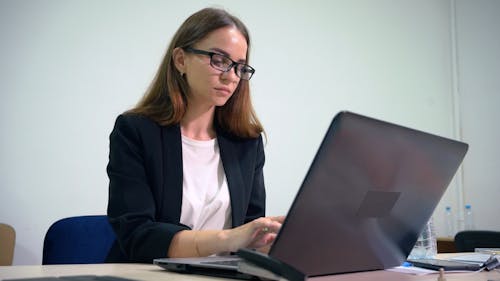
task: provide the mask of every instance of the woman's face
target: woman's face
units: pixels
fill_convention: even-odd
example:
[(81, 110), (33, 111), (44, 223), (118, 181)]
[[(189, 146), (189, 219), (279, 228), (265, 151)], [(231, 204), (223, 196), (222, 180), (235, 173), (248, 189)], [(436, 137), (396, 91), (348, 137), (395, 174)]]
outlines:
[[(240, 79), (235, 73), (234, 67), (225, 73), (212, 67), (210, 63), (210, 56), (201, 54), (195, 54), (184, 51), (184, 70), (189, 87), (188, 99), (189, 101), (189, 106), (202, 106), (211, 107), (224, 105), (234, 92), (239, 83)], [(247, 47), (247, 43), (245, 38), (237, 28), (231, 26), (218, 29), (210, 33), (203, 39), (195, 44), (192, 48), (196, 49), (225, 55), (236, 62), (242, 63), (246, 63)]]

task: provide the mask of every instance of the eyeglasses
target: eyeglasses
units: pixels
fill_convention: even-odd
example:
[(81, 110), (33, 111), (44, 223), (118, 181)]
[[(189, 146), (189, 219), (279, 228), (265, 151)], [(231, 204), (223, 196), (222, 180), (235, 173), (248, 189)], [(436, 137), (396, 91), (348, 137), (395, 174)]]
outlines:
[(252, 76), (255, 72), (255, 69), (250, 66), (246, 64), (236, 62), (231, 59), (225, 55), (213, 52), (206, 51), (192, 48), (188, 47), (189, 48), (182, 48), (187, 52), (197, 54), (205, 55), (210, 57), (210, 65), (214, 68), (223, 72), (228, 72), (234, 67), (235, 74), (240, 78), (244, 80), (250, 80)]

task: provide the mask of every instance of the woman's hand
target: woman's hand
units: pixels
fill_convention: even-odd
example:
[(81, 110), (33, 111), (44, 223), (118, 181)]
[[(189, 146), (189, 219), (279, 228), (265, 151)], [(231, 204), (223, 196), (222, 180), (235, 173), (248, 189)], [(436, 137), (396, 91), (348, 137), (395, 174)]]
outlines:
[(168, 257), (189, 257), (206, 256), (217, 253), (228, 252), (234, 252), (241, 248), (255, 248), (265, 252), (268, 247), (273, 243), (280, 229), (285, 217), (283, 216), (277, 216), (275, 217), (261, 217), (241, 226), (232, 229), (220, 230), (184, 230), (177, 233), (173, 238), (168, 250)]
[(280, 229), (285, 217), (283, 216), (276, 216), (274, 217), (262, 217), (254, 220), (241, 226), (221, 232), (224, 237), (221, 239), (227, 241), (230, 251), (234, 252), (241, 248), (259, 248), (271, 245), (274, 241)]

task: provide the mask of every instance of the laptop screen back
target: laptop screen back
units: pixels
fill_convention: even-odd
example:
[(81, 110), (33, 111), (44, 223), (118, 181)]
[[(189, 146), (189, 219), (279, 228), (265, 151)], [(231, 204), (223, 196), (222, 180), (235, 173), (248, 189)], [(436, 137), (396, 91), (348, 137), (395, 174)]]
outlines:
[(287, 218), (270, 252), (270, 256), (288, 264), (309, 276), (380, 269), (401, 265), (411, 250), (421, 230), (432, 214), (463, 159), (468, 148), (467, 144), (347, 112), (341, 112), (333, 120), (326, 134), (288, 213)]

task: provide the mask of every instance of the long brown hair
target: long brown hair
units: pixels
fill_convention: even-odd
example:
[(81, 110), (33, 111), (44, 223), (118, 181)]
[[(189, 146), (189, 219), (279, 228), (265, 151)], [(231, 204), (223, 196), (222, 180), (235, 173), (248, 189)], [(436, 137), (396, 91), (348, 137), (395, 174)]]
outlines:
[[(213, 31), (226, 26), (235, 26), (245, 38), (248, 47), (246, 58), (248, 64), (250, 48), (250, 40), (248, 30), (241, 21), (224, 10), (213, 8), (205, 8), (188, 17), (177, 31), (170, 44), (154, 79), (143, 97), (136, 106), (127, 112), (139, 114), (146, 116), (165, 126), (179, 123), (186, 112), (188, 87), (186, 81), (176, 69), (173, 59), (173, 52), (176, 47), (184, 48), (192, 46)], [(255, 138), (263, 132), (263, 128), (256, 115), (251, 102), (249, 85), (247, 80), (241, 79), (235, 91), (226, 104), (215, 109), (215, 120), (220, 128), (236, 136), (246, 138), (250, 137)]]

